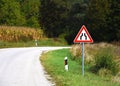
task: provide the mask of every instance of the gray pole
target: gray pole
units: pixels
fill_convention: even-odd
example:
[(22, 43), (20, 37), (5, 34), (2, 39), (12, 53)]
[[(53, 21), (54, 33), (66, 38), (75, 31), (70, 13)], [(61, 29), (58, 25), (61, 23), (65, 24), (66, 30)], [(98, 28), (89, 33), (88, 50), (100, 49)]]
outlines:
[(82, 44), (82, 74), (84, 77), (84, 41)]

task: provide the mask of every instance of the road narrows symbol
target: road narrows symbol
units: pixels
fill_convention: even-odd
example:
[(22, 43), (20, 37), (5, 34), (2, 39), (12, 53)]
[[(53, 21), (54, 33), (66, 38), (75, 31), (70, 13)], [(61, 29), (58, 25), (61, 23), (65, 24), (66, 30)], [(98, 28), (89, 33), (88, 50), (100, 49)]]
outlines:
[(93, 43), (93, 40), (90, 35), (86, 27), (83, 25), (76, 36), (74, 40), (74, 43), (80, 43), (83, 42), (81, 43), (86, 42), (89, 43), (87, 42), (92, 43)]
[(84, 43), (87, 42), (92, 43), (93, 41), (93, 40), (90, 35), (86, 27), (83, 25), (80, 30), (76, 36), (74, 40), (74, 43), (82, 43), (82, 74), (84, 77)]
[[(80, 37), (80, 40), (84, 40), (84, 36), (86, 41), (87, 40), (87, 36), (86, 33), (82, 33)], [(84, 35), (83, 36), (83, 34), (84, 34)]]

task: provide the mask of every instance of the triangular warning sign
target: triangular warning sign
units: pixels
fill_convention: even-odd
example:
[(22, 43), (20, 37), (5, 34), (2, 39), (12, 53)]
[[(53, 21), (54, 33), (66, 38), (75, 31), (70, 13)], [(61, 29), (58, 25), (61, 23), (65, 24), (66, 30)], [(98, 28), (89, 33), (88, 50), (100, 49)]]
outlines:
[(77, 35), (74, 40), (74, 43), (87, 42), (88, 42), (92, 43), (93, 41), (93, 40), (90, 35), (86, 27), (83, 25)]

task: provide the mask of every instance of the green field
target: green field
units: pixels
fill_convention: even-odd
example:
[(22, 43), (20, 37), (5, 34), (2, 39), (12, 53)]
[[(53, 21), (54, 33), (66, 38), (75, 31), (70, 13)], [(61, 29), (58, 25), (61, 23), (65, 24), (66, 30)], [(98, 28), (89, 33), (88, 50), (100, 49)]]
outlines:
[(68, 57), (69, 70), (68, 72), (64, 70), (64, 57), (69, 56), (70, 52), (69, 53), (69, 49), (61, 49), (63, 50), (52, 51), (43, 54), (40, 60), (41, 60), (42, 63), (45, 68), (45, 69), (51, 76), (55, 82), (56, 84), (56, 86), (120, 86), (120, 84), (116, 82), (114, 82), (112, 81), (112, 77), (104, 77), (98, 76), (98, 75), (93, 73), (89, 70), (91, 66), (91, 64), (89, 64), (85, 65), (85, 74), (86, 75), (82, 76), (81, 68), (81, 64), (80, 64), (77, 62)]

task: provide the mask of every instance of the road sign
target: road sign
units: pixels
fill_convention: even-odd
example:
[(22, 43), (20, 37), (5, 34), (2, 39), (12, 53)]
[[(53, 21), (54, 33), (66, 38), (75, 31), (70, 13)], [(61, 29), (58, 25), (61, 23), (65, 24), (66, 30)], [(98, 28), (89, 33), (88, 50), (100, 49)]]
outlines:
[(93, 41), (93, 40), (90, 35), (86, 27), (83, 25), (77, 35), (74, 40), (74, 43), (81, 43), (82, 41), (82, 74), (84, 77), (84, 42), (88, 42), (92, 43)]
[(88, 42), (92, 43), (93, 41), (93, 40), (90, 35), (86, 27), (83, 25), (77, 35), (74, 40), (74, 43), (87, 42)]

